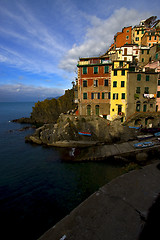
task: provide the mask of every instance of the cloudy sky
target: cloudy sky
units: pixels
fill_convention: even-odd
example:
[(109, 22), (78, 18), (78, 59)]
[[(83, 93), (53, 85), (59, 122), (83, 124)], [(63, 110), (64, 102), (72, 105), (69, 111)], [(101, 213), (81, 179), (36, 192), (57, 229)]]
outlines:
[(71, 88), (71, 82), (76, 78), (76, 65), (79, 57), (95, 56), (104, 53), (112, 42), (116, 32), (121, 30), (124, 26), (136, 25), (142, 20), (154, 15), (160, 18), (160, 4), (159, 0), (150, 1), (148, 0), (136, 0), (132, 1), (124, 0), (53, 0), (0, 0), (0, 101), (33, 101), (42, 100), (48, 97), (55, 97), (63, 94), (65, 89)]

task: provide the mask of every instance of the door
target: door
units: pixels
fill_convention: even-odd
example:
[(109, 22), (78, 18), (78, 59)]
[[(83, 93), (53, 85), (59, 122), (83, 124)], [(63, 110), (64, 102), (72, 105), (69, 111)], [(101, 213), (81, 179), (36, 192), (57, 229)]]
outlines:
[(122, 105), (118, 105), (118, 114), (119, 116), (122, 111)]

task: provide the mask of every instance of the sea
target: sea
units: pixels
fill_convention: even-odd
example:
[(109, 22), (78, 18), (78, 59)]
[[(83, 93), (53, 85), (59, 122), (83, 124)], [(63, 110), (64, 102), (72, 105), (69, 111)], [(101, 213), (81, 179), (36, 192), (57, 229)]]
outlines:
[[(13, 239), (20, 240), (36, 240), (45, 232), (68, 214), (83, 201), (102, 186), (118, 176), (124, 173), (124, 167), (107, 161), (101, 162), (77, 162), (65, 161), (65, 151), (63, 149), (32, 144), (25, 142), (25, 136), (33, 133), (36, 130), (28, 124), (13, 123), (11, 120), (23, 117), (29, 117), (35, 103), (31, 102), (13, 102), (1, 103), (0, 104), (0, 226), (1, 234), (3, 240)], [(27, 129), (22, 131), (25, 127)]]

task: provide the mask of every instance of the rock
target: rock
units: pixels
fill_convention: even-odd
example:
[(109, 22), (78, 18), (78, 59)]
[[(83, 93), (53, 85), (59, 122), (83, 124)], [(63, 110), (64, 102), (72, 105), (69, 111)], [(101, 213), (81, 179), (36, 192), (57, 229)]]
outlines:
[(148, 159), (148, 154), (146, 152), (143, 152), (136, 154), (136, 161), (141, 162), (146, 162)]

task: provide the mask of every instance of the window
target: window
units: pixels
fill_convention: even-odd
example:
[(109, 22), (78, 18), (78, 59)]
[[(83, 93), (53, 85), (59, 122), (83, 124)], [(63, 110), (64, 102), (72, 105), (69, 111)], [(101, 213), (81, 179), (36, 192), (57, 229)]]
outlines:
[(140, 102), (139, 100), (136, 104), (136, 111), (139, 112), (140, 110)]
[(94, 92), (95, 93), (91, 93), (91, 99), (100, 99), (100, 93)]
[(130, 30), (127, 30), (127, 34), (129, 31)]
[(126, 37), (126, 40), (130, 39), (129, 38), (128, 34)]
[(118, 93), (113, 93), (113, 97), (114, 101), (116, 99), (118, 99)]
[(144, 34), (144, 30), (142, 28), (142, 34)]
[(122, 93), (121, 99), (125, 99), (125, 93)]
[(83, 80), (83, 87), (87, 87), (87, 80)]
[(141, 81), (141, 74), (137, 74), (137, 81)]
[(136, 36), (135, 41), (139, 41), (139, 37), (137, 37)]
[(154, 40), (157, 40), (157, 36), (154, 36)]
[(137, 30), (137, 35), (139, 35), (139, 30)]
[(144, 50), (142, 48), (142, 54), (144, 54)]
[(123, 67), (123, 62), (119, 62), (119, 67)]
[(158, 80), (158, 86), (160, 86), (160, 80)]
[(108, 99), (112, 98), (111, 97), (111, 93), (109, 91), (108, 95)]
[(87, 74), (87, 67), (83, 67), (83, 74)]
[(109, 71), (109, 66), (105, 66), (104, 69), (104, 73), (108, 73)]
[(125, 81), (121, 81), (121, 87), (125, 87)]
[(87, 99), (87, 93), (83, 93), (83, 99)]
[(94, 67), (94, 74), (98, 74), (98, 67)]
[(147, 51), (147, 54), (149, 54), (149, 48)]
[(151, 40), (151, 36), (149, 36), (149, 40)]
[(108, 97), (108, 93), (104, 92), (102, 92), (102, 99), (107, 99)]
[(157, 98), (160, 98), (160, 91), (157, 91)]
[(94, 87), (98, 87), (98, 80), (94, 80)]
[(117, 70), (114, 70), (114, 76), (117, 76)]
[(149, 94), (149, 87), (145, 87), (144, 93), (147, 94)]
[(142, 62), (144, 62), (144, 58), (142, 58)]
[(91, 93), (91, 99), (94, 99), (94, 93)]
[(140, 87), (137, 87), (136, 89), (136, 93), (139, 94), (140, 94)]
[(125, 76), (125, 70), (122, 70), (121, 73), (121, 75)]
[(113, 81), (113, 87), (117, 87), (117, 81)]
[(104, 86), (108, 86), (108, 81), (109, 83), (108, 79), (105, 79), (104, 82)]
[(149, 81), (149, 75), (146, 75), (146, 81)]

